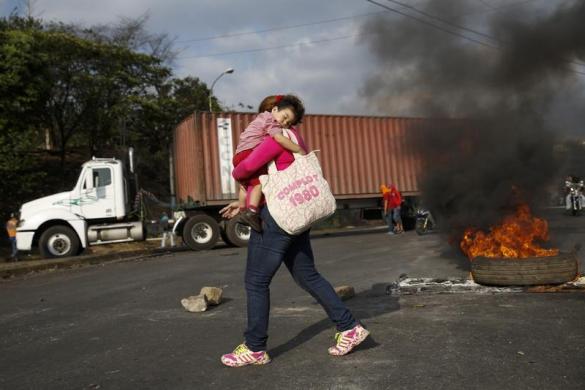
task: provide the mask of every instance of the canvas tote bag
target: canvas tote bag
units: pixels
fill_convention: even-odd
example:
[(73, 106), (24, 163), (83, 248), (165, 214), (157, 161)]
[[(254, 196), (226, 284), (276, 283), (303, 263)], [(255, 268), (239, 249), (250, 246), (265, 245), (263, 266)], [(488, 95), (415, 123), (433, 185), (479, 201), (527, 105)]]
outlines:
[[(294, 153), (294, 162), (284, 170), (278, 171), (274, 162), (270, 162), (268, 166), (268, 174), (259, 176), (269, 212), (279, 226), (290, 235), (297, 235), (309, 229), (313, 224), (330, 216), (335, 212), (336, 202), (328, 183), (323, 177), (322, 170), (315, 152), (313, 151), (305, 155)], [(283, 134), (298, 145), (298, 140), (293, 132), (283, 128)]]

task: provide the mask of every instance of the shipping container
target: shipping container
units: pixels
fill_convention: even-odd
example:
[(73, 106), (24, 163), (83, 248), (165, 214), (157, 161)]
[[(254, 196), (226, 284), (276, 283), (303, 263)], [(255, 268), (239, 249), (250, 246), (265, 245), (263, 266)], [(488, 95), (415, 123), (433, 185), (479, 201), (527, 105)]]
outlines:
[[(306, 115), (299, 129), (309, 149), (317, 150), (324, 174), (336, 198), (341, 201), (356, 199), (380, 198), (379, 186), (393, 182), (404, 196), (418, 195), (419, 191), (419, 173), (423, 164), (410, 140), (413, 133), (418, 133), (433, 126), (433, 121), (424, 119), (333, 115)], [(179, 202), (204, 206), (224, 204), (236, 197), (237, 186), (231, 175), (233, 154), (241, 133), (257, 114), (251, 113), (196, 113), (183, 121), (175, 130), (175, 155), (176, 195)]]
[[(380, 185), (394, 183), (406, 199), (411, 199), (420, 193), (419, 183), (423, 162), (416, 146), (425, 135), (425, 131), (433, 131), (444, 125), (444, 121), (418, 118), (379, 117), (334, 115), (306, 115), (298, 128), (309, 150), (319, 150), (318, 154), (324, 173), (337, 200), (339, 209), (379, 210), (381, 203)], [(257, 114), (253, 113), (219, 113), (197, 112), (182, 121), (175, 129), (174, 144), (175, 194), (179, 204), (188, 215), (179, 228), (190, 247), (205, 249), (211, 247), (220, 233), (227, 242), (237, 245), (245, 245), (249, 232), (235, 221), (220, 221), (218, 210), (237, 197), (237, 184), (232, 177), (232, 160), (240, 135)]]

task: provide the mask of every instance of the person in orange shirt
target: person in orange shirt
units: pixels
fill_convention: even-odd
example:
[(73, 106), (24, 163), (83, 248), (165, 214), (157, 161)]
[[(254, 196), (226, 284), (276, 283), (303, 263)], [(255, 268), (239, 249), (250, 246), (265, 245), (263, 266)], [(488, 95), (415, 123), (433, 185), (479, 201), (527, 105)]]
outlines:
[(394, 234), (394, 224), (392, 218), (391, 209), (389, 208), (390, 200), (390, 195), (389, 197), (390, 192), (389, 188), (384, 184), (380, 184), (380, 190), (382, 194), (383, 210), (383, 220), (387, 223), (388, 227), (388, 234)]
[(14, 213), (11, 213), (10, 218), (6, 223), (6, 230), (8, 234), (9, 239), (11, 243), (11, 254), (10, 259), (13, 261), (17, 261), (17, 255), (16, 236), (16, 232), (18, 221)]

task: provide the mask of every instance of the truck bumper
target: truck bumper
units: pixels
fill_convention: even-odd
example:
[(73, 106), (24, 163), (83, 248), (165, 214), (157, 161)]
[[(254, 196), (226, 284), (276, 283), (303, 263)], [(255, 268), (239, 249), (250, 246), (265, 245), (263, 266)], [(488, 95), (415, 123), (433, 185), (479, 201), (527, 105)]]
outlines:
[(16, 239), (17, 243), (17, 249), (20, 251), (30, 251), (32, 248), (32, 244), (34, 235), (34, 231), (29, 231), (23, 232), (17, 231)]

